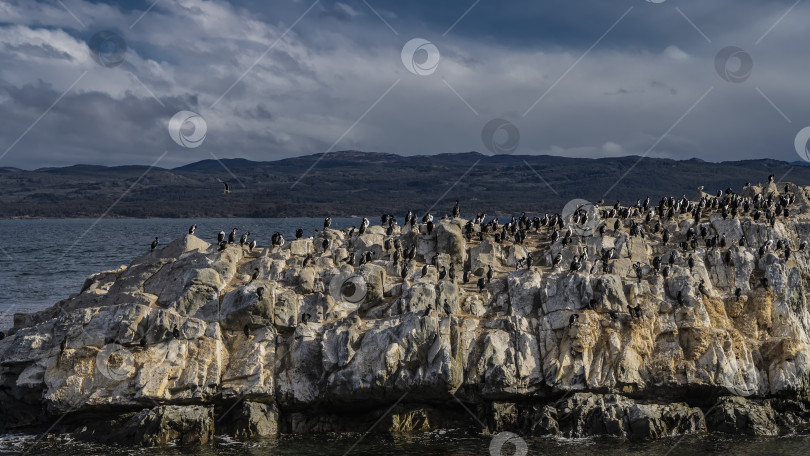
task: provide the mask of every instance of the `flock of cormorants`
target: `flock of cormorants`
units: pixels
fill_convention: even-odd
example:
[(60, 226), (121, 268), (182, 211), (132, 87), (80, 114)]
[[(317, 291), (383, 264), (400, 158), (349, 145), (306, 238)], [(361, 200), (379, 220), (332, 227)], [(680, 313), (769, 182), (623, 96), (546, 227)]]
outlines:
[[(783, 194), (756, 194), (752, 197), (745, 197), (728, 188), (712, 196), (704, 194), (696, 202), (686, 198), (664, 197), (654, 206), (649, 198), (624, 207), (618, 200), (611, 206), (603, 207), (604, 201), (595, 202), (592, 211), (581, 205), (567, 220), (559, 214), (528, 217), (525, 212), (502, 225), (497, 217), (486, 222), (486, 214), (481, 213), (465, 223), (462, 233), (468, 242), (490, 240), (497, 244), (512, 243), (522, 246), (535, 237), (535, 249), (516, 261), (515, 269), (538, 267), (533, 255), (544, 257), (554, 244), (566, 245), (575, 242), (575, 228), (593, 224), (593, 236), (604, 236), (611, 227), (614, 237), (622, 233), (645, 240), (655, 238), (667, 251), (654, 257), (649, 265), (635, 262), (631, 269), (640, 283), (646, 271), (667, 279), (675, 265), (686, 265), (691, 271), (695, 265), (694, 251), (701, 245), (707, 250), (721, 249), (723, 261), (727, 264), (732, 262), (731, 250), (737, 247), (747, 247), (745, 236), (738, 239), (727, 239), (726, 234), (715, 234), (708, 224), (700, 221), (712, 214), (720, 215), (723, 219), (749, 217), (754, 221), (765, 220), (773, 227), (778, 217), (789, 217), (796, 199), (786, 184)], [(397, 220), (393, 215), (383, 214), (380, 220), (386, 234), (383, 247), (387, 257), (401, 272), (401, 278), (405, 279), (416, 263), (416, 245), (404, 246), (399, 236), (394, 236)], [(457, 280), (456, 264), (439, 265), (437, 255), (426, 260), (421, 269), (421, 277), (427, 276), (433, 266), (438, 274), (438, 280)], [(417, 230), (431, 236), (434, 230), (434, 217), (428, 213), (420, 219), (410, 210), (404, 218), (404, 229)], [(606, 248), (594, 259), (589, 270), (590, 274), (613, 273), (612, 259), (617, 258), (617, 248)], [(787, 240), (769, 239), (756, 249), (761, 257), (770, 252), (782, 252), (786, 260), (790, 258), (793, 248)], [(662, 226), (667, 220), (688, 218), (695, 221), (678, 243), (673, 243), (677, 234)], [(223, 230), (218, 233), (217, 240), (219, 251), (237, 243), (238, 228), (233, 228), (228, 236)], [(587, 248), (573, 258), (567, 268), (572, 273), (580, 272), (590, 260)], [(353, 266), (375, 261), (373, 253), (369, 251), (358, 259), (353, 251), (340, 260)], [(483, 292), (495, 274), (491, 264), (475, 283), (479, 292)], [(349, 239), (365, 234), (370, 225), (368, 218), (362, 218), (359, 228), (351, 227), (347, 232)], [(249, 231), (239, 237), (239, 244), (253, 250), (257, 240), (248, 241)], [(467, 265), (461, 273), (461, 282), (468, 285), (474, 273)], [(271, 246), (282, 246), (285, 242), (283, 235), (277, 231), (271, 238)], [(560, 252), (550, 258), (550, 266), (553, 271), (560, 266), (563, 258)], [(631, 319), (643, 318), (641, 306), (627, 308)], [(462, 217), (458, 199), (450, 216), (441, 217), (457, 219)], [(703, 296), (710, 296), (702, 279), (696, 287)], [(685, 305), (685, 298), (680, 291), (674, 299), (680, 305)], [(321, 246), (326, 253), (331, 247), (329, 239), (324, 239)], [(326, 216), (323, 225), (324, 230), (331, 228), (332, 220)], [(304, 236), (304, 230), (300, 228), (294, 233), (297, 240)], [(587, 308), (595, 309), (600, 303), (592, 299)], [(806, 249), (807, 242), (803, 240), (797, 247), (800, 252)], [(580, 316), (574, 313), (569, 320), (570, 327)], [(313, 260), (310, 254), (302, 263), (306, 266)], [(742, 291), (737, 287), (734, 294), (739, 301)], [(767, 278), (762, 278), (761, 285), (768, 289)], [(189, 227), (189, 234), (196, 233), (196, 225)], [(258, 288), (257, 293), (262, 300), (264, 289)], [(153, 251), (159, 243), (156, 237), (152, 244)], [(258, 277), (258, 269), (253, 272), (251, 281)], [(610, 318), (617, 319), (616, 312), (611, 310)], [(774, 183), (772, 174), (767, 183)]]

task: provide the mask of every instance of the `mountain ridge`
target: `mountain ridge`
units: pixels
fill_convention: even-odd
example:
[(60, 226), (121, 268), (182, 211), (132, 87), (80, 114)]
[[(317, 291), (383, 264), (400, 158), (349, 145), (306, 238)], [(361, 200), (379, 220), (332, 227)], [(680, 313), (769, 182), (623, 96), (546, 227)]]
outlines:
[[(639, 194), (657, 198), (681, 194), (693, 195), (701, 184), (709, 194), (730, 187), (738, 191), (747, 182), (765, 182), (769, 174), (786, 177), (800, 185), (810, 185), (810, 167), (769, 159), (714, 162), (635, 156), (583, 158), (552, 156), (488, 155), (475, 152), (407, 156), (347, 150), (269, 161), (254, 161), (242, 158), (201, 160), (171, 169), (141, 165), (102, 166), (84, 164), (26, 170), (3, 168), (0, 177), (0, 218), (91, 218), (100, 216), (138, 218), (269, 217), (309, 217), (393, 214), (401, 216), (409, 210), (419, 213), (430, 210), (441, 217), (459, 199), (464, 211), (506, 216), (526, 211), (531, 213), (560, 212), (567, 201), (577, 198), (608, 201), (636, 199)], [(230, 193), (225, 195), (220, 179), (229, 183)]]

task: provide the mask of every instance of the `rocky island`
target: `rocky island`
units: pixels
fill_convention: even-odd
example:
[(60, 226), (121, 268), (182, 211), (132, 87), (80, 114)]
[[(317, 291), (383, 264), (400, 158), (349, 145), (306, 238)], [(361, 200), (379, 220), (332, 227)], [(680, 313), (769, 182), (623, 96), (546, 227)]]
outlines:
[(640, 439), (713, 432), (771, 435), (795, 431), (810, 423), (810, 314), (805, 290), (810, 279), (806, 242), (810, 229), (808, 188), (773, 182), (693, 197), (673, 197), (632, 205), (575, 203), (559, 214), (494, 221), (455, 213), (439, 220), (408, 218), (401, 225), (391, 216), (344, 232), (326, 227), (311, 237), (285, 241), (277, 235), (269, 247), (207, 242), (192, 233), (144, 254), (127, 266), (89, 276), (80, 292), (39, 313), (14, 315), (14, 325), (0, 342), (0, 423), (6, 432), (69, 433), (79, 439), (139, 445), (204, 444), (221, 434), (241, 439), (270, 438), (285, 433), (366, 432), (420, 432), (450, 427), (488, 433), (508, 431), (525, 436), (579, 437), (605, 434)]

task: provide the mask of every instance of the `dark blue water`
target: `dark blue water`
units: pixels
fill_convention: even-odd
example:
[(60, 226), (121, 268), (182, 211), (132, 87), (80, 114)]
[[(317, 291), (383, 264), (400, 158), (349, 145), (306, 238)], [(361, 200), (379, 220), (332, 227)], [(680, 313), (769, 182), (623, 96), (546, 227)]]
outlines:
[[(239, 234), (250, 231), (260, 247), (269, 245), (272, 234), (278, 231), (288, 240), (293, 239), (297, 228), (303, 228), (307, 237), (323, 227), (323, 219), (299, 218), (278, 219), (208, 219), (188, 220), (184, 219), (106, 220), (0, 220), (0, 329), (10, 326), (14, 313), (38, 311), (80, 291), (83, 282), (91, 274), (129, 264), (134, 258), (149, 250), (153, 237), (158, 236), (162, 245), (185, 235), (192, 224), (197, 224), (197, 236), (209, 242), (215, 242), (220, 229), (228, 232), (235, 227), (240, 229)], [(359, 225), (361, 218), (334, 218), (331, 228), (341, 229)]]
[[(307, 436), (283, 437), (277, 441), (245, 442), (218, 440), (215, 444), (194, 449), (186, 449), (173, 447), (148, 449), (99, 445), (75, 442), (65, 437), (53, 437), (37, 441), (35, 437), (8, 436), (0, 438), (0, 455), (34, 454), (51, 456), (79, 454), (88, 456), (103, 455), (162, 456), (190, 455), (201, 456), (235, 456), (239, 455), (270, 456), (374, 456), (382, 455), (403, 456), (511, 456), (515, 454), (512, 446), (490, 451), (491, 436), (466, 436), (434, 432), (419, 435), (403, 436), (385, 436), (369, 435), (358, 442), (360, 436), (354, 435)], [(710, 455), (735, 456), (794, 456), (810, 454), (810, 436), (789, 436), (765, 438), (711, 435), (670, 438), (648, 442), (631, 442), (618, 438), (571, 439), (551, 438), (525, 439), (527, 455), (572, 456), (620, 455), (639, 456), (663, 455), (674, 456)]]
[[(233, 226), (254, 234), (260, 246), (268, 246), (271, 234), (279, 230), (287, 239), (293, 239), (296, 228), (303, 228), (308, 237), (322, 227), (323, 219), (214, 219), (192, 220), (154, 219), (150, 220), (27, 220), (0, 220), (0, 327), (8, 325), (14, 312), (36, 311), (79, 291), (86, 277), (94, 273), (128, 264), (137, 256), (149, 250), (151, 241), (158, 235), (163, 245), (184, 235), (192, 223), (198, 224), (197, 236), (212, 243), (220, 230), (229, 231)], [(358, 441), (360, 435), (286, 436), (277, 441), (243, 443), (220, 439), (215, 444), (194, 450), (178, 448), (149, 449), (113, 447), (75, 442), (64, 436), (53, 436), (41, 439), (30, 436), (0, 436), (0, 454), (63, 455), (67, 454), (102, 455), (114, 454), (167, 456), (192, 454), (196, 456), (247, 455), (356, 456), (387, 455), (512, 456), (512, 447), (490, 453), (491, 436), (475, 435), (451, 431), (405, 436), (381, 436), (372, 434)], [(712, 435), (665, 439), (651, 442), (631, 442), (614, 438), (578, 439), (526, 439), (527, 455), (724, 455), (810, 455), (810, 436), (793, 435), (773, 438), (733, 437)], [(333, 220), (332, 228), (347, 228), (360, 223), (359, 218)]]

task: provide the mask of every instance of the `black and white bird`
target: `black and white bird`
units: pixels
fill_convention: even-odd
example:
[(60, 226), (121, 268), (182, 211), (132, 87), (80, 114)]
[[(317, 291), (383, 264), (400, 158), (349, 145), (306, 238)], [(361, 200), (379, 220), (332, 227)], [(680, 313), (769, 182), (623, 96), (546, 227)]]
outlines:
[(491, 265), (488, 265), (488, 270), (486, 274), (487, 282), (488, 283), (490, 283), (494, 273), (493, 269)]
[(296, 239), (300, 239), (303, 237), (304, 233), (304, 232), (302, 228), (298, 228), (295, 233), (295, 235)]
[(250, 232), (248, 231), (241, 236), (240, 241), (240, 245), (243, 246), (246, 244), (247, 244), (247, 239), (250, 234)]
[(256, 239), (252, 240), (248, 246), (249, 247), (249, 251), (251, 251), (256, 247), (257, 243)]
[(574, 313), (569, 318), (569, 322), (568, 326), (569, 328), (578, 320), (579, 316), (578, 314)]
[(151, 244), (151, 250), (155, 250), (155, 249), (159, 244), (159, 238), (157, 237), (156, 236)]
[(477, 284), (480, 293), (481, 292), (482, 292), (486, 285), (485, 279), (482, 277), (478, 279)]
[(235, 244), (236, 240), (236, 234), (238, 230), (238, 228), (233, 228), (231, 233), (229, 234), (228, 239), (228, 243), (231, 244)]
[(191, 226), (188, 231), (188, 234), (192, 235), (195, 234), (197, 227), (197, 225), (195, 224)]
[(332, 221), (331, 217), (327, 217), (324, 219), (323, 228), (325, 229), (329, 228), (331, 225)]
[(225, 240), (226, 234), (224, 231), (220, 231), (218, 234), (217, 241), (218, 244), (221, 243)]
[(742, 289), (738, 287), (738, 288), (735, 289), (735, 296), (737, 300), (738, 301), (739, 301), (741, 297)]
[(446, 277), (447, 273), (446, 268), (443, 266), (442, 266), (438, 276), (439, 280), (440, 281), (444, 279)]
[(216, 180), (224, 185), (224, 188), (223, 193), (225, 194), (229, 194), (230, 192), (230, 188), (228, 183), (227, 182), (220, 179), (218, 179)]

